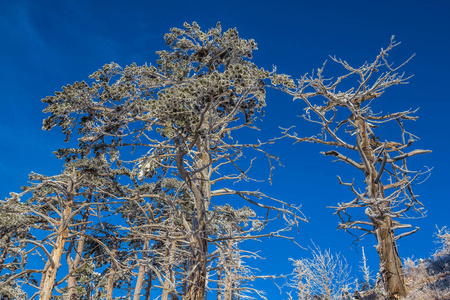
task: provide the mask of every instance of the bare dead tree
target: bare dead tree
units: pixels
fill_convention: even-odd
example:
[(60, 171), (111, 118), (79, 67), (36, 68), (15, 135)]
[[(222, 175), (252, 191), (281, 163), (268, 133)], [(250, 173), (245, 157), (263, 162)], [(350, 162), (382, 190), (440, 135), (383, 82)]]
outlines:
[[(421, 173), (409, 169), (407, 163), (411, 157), (432, 151), (419, 149), (409, 150), (418, 138), (404, 128), (404, 121), (416, 120), (416, 110), (408, 110), (391, 113), (377, 113), (373, 111), (372, 104), (377, 101), (387, 88), (395, 85), (406, 84), (409, 78), (399, 71), (411, 58), (397, 67), (387, 60), (389, 52), (398, 45), (393, 37), (387, 49), (382, 49), (374, 61), (355, 68), (345, 61), (332, 57), (332, 59), (343, 67), (347, 73), (334, 79), (324, 77), (325, 64), (315, 72), (305, 75), (296, 83), (286, 76), (274, 76), (272, 83), (305, 104), (303, 119), (320, 127), (320, 134), (307, 137), (300, 137), (289, 129), (284, 131), (284, 135), (298, 142), (317, 143), (338, 149), (320, 153), (326, 156), (331, 156), (350, 165), (360, 171), (364, 181), (363, 190), (359, 191), (358, 184), (344, 182), (338, 176), (340, 184), (349, 187), (356, 197), (352, 201), (338, 204), (335, 208), (341, 222), (338, 228), (348, 231), (359, 230), (365, 234), (374, 234), (377, 240), (377, 250), (380, 261), (380, 271), (386, 291), (389, 293), (389, 299), (397, 299), (406, 295), (402, 266), (395, 242), (400, 238), (416, 232), (418, 228), (399, 234), (393, 234), (396, 230), (410, 228), (412, 225), (400, 223), (397, 219), (407, 217), (410, 210), (423, 214), (422, 204), (412, 189), (413, 185), (418, 183)], [(364, 208), (368, 220), (363, 220), (352, 218), (351, 208)], [(391, 138), (395, 126), (391, 125), (397, 125), (399, 129), (398, 138)], [(390, 132), (382, 131), (385, 126)], [(338, 90), (344, 86), (344, 91)]]

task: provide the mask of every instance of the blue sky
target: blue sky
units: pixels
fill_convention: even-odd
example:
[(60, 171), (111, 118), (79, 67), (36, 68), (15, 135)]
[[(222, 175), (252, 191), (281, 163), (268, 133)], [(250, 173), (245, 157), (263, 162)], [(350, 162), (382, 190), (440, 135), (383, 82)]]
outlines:
[[(27, 182), (27, 174), (32, 171), (52, 175), (61, 171), (62, 165), (51, 152), (63, 146), (63, 136), (56, 131), (47, 132), (41, 131), (44, 105), (39, 101), (64, 85), (83, 80), (104, 64), (113, 61), (122, 65), (152, 63), (156, 60), (155, 51), (166, 49), (163, 36), (172, 27), (181, 27), (184, 22), (197, 21), (204, 30), (220, 21), (224, 29), (236, 26), (242, 38), (255, 38), (259, 49), (253, 57), (257, 64), (269, 70), (275, 64), (279, 71), (298, 77), (318, 67), (333, 54), (355, 65), (374, 58), (382, 46), (386, 47), (392, 34), (403, 43), (394, 50), (391, 58), (399, 63), (415, 52), (417, 56), (403, 69), (414, 76), (406, 86), (394, 87), (383, 96), (379, 106), (388, 111), (420, 107), (418, 121), (408, 124), (408, 129), (420, 137), (417, 147), (430, 149), (434, 152), (412, 160), (418, 168), (426, 166), (435, 168), (429, 180), (415, 189), (428, 211), (426, 219), (411, 220), (412, 225), (422, 227), (418, 233), (399, 241), (400, 256), (428, 257), (435, 247), (433, 234), (438, 226), (450, 225), (450, 194), (448, 187), (450, 160), (450, 134), (448, 130), (450, 99), (448, 88), (450, 64), (450, 1), (443, 1), (252, 1), (206, 1), (202, 0), (182, 1), (18, 1), (0, 1), (0, 64), (2, 68), (0, 75), (1, 104), (0, 117), (0, 181), (0, 197), (3, 198)], [(359, 175), (342, 163), (332, 163), (330, 158), (319, 155), (323, 148), (317, 145), (296, 145), (283, 141), (272, 149), (281, 159), (285, 167), (276, 169), (273, 186), (263, 185), (262, 189), (271, 195), (286, 201), (303, 205), (303, 211), (310, 219), (309, 223), (301, 224), (296, 241), (308, 247), (311, 239), (322, 248), (329, 248), (346, 256), (356, 270), (361, 257), (352, 247), (352, 236), (336, 230), (338, 220), (326, 206), (349, 200), (353, 195), (337, 183), (336, 174), (350, 180)], [(296, 115), (301, 114), (301, 105), (271, 90), (268, 98), (267, 115), (262, 125), (268, 138), (279, 134), (278, 126), (302, 125)], [(267, 272), (287, 273), (290, 269), (287, 257), (298, 258), (308, 253), (282, 241), (271, 240), (259, 244), (266, 262), (259, 267)], [(378, 264), (374, 247), (374, 237), (368, 237), (360, 244), (366, 248), (366, 253), (373, 268)]]

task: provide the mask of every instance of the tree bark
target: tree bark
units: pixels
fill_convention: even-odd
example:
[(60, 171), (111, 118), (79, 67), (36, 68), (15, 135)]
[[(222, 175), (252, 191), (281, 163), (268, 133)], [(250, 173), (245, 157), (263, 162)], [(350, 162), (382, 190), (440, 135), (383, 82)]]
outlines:
[(392, 222), (391, 218), (387, 217), (379, 224), (375, 230), (375, 234), (377, 239), (377, 247), (376, 247), (380, 260), (380, 271), (383, 282), (385, 286), (385, 289), (388, 293), (389, 300), (394, 300), (406, 297), (406, 291), (403, 272), (402, 265), (394, 238), (394, 234), (392, 230)]
[(111, 256), (112, 256), (110, 260), (111, 265), (109, 275), (108, 274), (107, 293), (106, 298), (107, 300), (111, 300), (113, 299), (113, 295), (115, 280), (116, 271), (117, 271), (115, 259), (116, 254), (118, 246), (117, 241), (115, 237), (111, 237), (113, 240), (113, 248), (111, 251)]
[(225, 275), (224, 282), (225, 280), (224, 287), (224, 300), (230, 300), (232, 299), (233, 291), (232, 282), (237, 279), (236, 278), (232, 278), (232, 268), (231, 264), (233, 264), (232, 253), (233, 249), (232, 248), (232, 242), (230, 241), (225, 241), (226, 245), (226, 251), (224, 259), (225, 261)]
[(109, 274), (108, 277), (107, 294), (106, 299), (108, 300), (112, 300), (113, 298), (113, 294), (115, 278), (114, 278), (116, 273), (116, 269), (114, 264), (111, 264), (111, 269)]
[(152, 276), (152, 272), (150, 269), (147, 274), (148, 275), (147, 284), (145, 292), (145, 300), (149, 300), (150, 298), (150, 294), (152, 286), (152, 280), (153, 280)]
[(57, 272), (61, 264), (60, 263), (62, 255), (64, 251), (64, 246), (66, 242), (67, 238), (67, 230), (63, 229), (58, 235), (55, 247), (52, 252), (51, 255), (54, 265), (50, 260), (46, 263), (40, 286), (40, 299), (45, 300), (50, 300), (51, 298), (56, 278)]
[[(401, 260), (399, 256), (394, 238), (394, 233), (392, 229), (392, 220), (383, 210), (389, 211), (389, 203), (384, 202), (384, 204), (371, 206), (372, 211), (376, 214), (377, 218), (371, 218), (369, 217), (374, 227), (374, 231), (377, 241), (377, 250), (380, 262), (380, 271), (384, 286), (390, 300), (399, 299), (406, 296), (406, 289)], [(375, 156), (370, 144), (370, 138), (367, 131), (367, 124), (361, 117), (356, 120), (359, 141), (357, 141), (359, 150), (364, 164), (365, 180), (367, 187), (367, 191), (370, 199), (381, 199), (385, 197), (383, 185), (379, 182), (374, 181), (378, 176), (375, 166)]]
[[(78, 267), (81, 261), (83, 251), (85, 242), (85, 235), (87, 226), (87, 222), (89, 217), (89, 206), (86, 206), (83, 216), (83, 224), (80, 231), (82, 234), (79, 236), (74, 260), (72, 261), (70, 257), (70, 249), (75, 245), (73, 244), (71, 245), (67, 254), (67, 261), (69, 268), (69, 276), (67, 284), (68, 284), (68, 300), (76, 300), (76, 295), (77, 277), (75, 271)], [(89, 204), (91, 201), (91, 196), (87, 198)]]
[[(203, 300), (205, 295), (208, 245), (207, 238), (207, 218), (206, 213), (209, 208), (209, 204), (211, 197), (211, 187), (209, 169), (210, 164), (209, 159), (208, 147), (205, 141), (199, 139), (194, 142), (197, 146), (197, 150), (201, 153), (199, 159), (196, 163), (197, 169), (202, 170), (191, 176), (184, 167), (183, 163), (184, 155), (188, 153), (183, 150), (179, 150), (177, 161), (177, 168), (181, 176), (192, 192), (194, 196), (194, 204), (195, 210), (193, 216), (193, 234), (190, 240), (190, 245), (194, 255), (191, 259), (190, 269), (187, 273), (191, 275), (188, 279), (188, 287), (186, 293), (186, 300)], [(195, 180), (191, 177), (198, 177)]]
[(174, 253), (176, 249), (176, 241), (171, 241), (170, 247), (171, 248), (166, 250), (165, 255), (168, 259), (167, 263), (164, 267), (164, 271), (166, 279), (164, 283), (164, 287), (163, 292), (161, 298), (161, 300), (167, 300), (169, 295), (172, 290), (174, 290), (175, 278), (173, 271), (174, 257)]
[[(133, 300), (139, 300), (140, 298), (142, 288), (145, 275), (146, 266), (145, 268), (145, 266), (142, 262), (139, 267), (138, 277), (137, 278), (135, 290), (133, 298)], [(142, 256), (142, 260), (146, 260), (146, 259), (148, 255), (148, 251), (149, 241), (145, 239), (144, 244)]]
[(219, 267), (218, 266), (217, 273), (217, 300), (221, 300), (222, 298), (222, 286), (221, 282), (222, 278), (222, 269)]
[[(207, 248), (207, 239), (200, 235), (199, 241), (193, 245), (195, 246), (194, 255), (192, 261), (194, 262), (191, 277), (187, 291), (186, 300), (203, 300), (204, 298), (206, 282), (206, 268), (207, 262), (206, 258)], [(199, 226), (199, 228), (204, 228), (204, 226), (202, 227)]]
[(65, 245), (67, 240), (68, 234), (68, 228), (70, 215), (72, 210), (74, 190), (75, 188), (73, 184), (76, 181), (74, 180), (68, 185), (67, 190), (68, 194), (66, 199), (67, 201), (66, 205), (63, 209), (61, 220), (59, 226), (57, 240), (51, 254), (52, 260), (47, 261), (44, 268), (44, 272), (42, 276), (40, 287), (40, 300), (47, 300), (51, 299), (54, 286), (56, 278), (57, 272), (61, 264), (61, 260)]

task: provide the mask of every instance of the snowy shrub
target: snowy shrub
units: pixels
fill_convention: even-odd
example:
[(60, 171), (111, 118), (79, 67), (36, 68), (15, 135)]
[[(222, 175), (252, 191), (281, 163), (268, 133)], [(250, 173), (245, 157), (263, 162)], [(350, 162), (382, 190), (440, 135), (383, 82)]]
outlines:
[(447, 229), (444, 227), (437, 231), (438, 243), (443, 245), (428, 259), (422, 259), (416, 260), (409, 258), (405, 260), (404, 267), (406, 283), (409, 290), (409, 293), (405, 300), (415, 300), (430, 299), (441, 300), (450, 299), (450, 234)]
[[(343, 300), (350, 299), (350, 291), (351, 287), (349, 274), (350, 270), (346, 261), (340, 254), (332, 254), (329, 249), (322, 252), (320, 248), (314, 245), (311, 249), (312, 258), (307, 258), (295, 260), (290, 259), (294, 267), (294, 272), (290, 275), (288, 286), (294, 290), (295, 295), (295, 299), (301, 300), (305, 299), (324, 300)], [(289, 298), (294, 299), (289, 292)]]

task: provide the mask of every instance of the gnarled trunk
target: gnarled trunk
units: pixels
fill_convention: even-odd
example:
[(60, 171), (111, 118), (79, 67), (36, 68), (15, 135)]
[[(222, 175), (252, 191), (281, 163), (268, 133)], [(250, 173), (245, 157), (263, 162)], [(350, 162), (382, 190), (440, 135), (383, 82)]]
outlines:
[(210, 160), (208, 149), (207, 142), (198, 139), (192, 143), (195, 143), (200, 154), (199, 159), (196, 163), (198, 171), (193, 175), (188, 173), (183, 164), (183, 156), (188, 153), (183, 150), (178, 153), (177, 162), (177, 166), (179, 173), (194, 195), (194, 209), (192, 230), (193, 234), (190, 240), (190, 246), (193, 252), (187, 272), (189, 276), (187, 279), (188, 285), (185, 297), (186, 300), (203, 300), (205, 296), (207, 269), (208, 239), (207, 226), (207, 214), (211, 197), (211, 187), (209, 170)]
[(387, 292), (389, 300), (399, 299), (406, 296), (406, 292), (402, 264), (397, 249), (392, 228), (392, 222), (391, 218), (387, 217), (375, 228), (375, 233), (377, 240), (377, 248), (376, 246), (380, 261), (380, 273)]
[[(386, 201), (379, 203), (375, 200), (376, 204), (371, 205), (369, 218), (374, 227), (374, 231), (377, 241), (377, 250), (380, 261), (380, 272), (386, 292), (389, 300), (399, 299), (406, 296), (406, 291), (401, 261), (399, 256), (394, 238), (394, 233), (391, 219), (388, 214), (390, 210), (390, 204)], [(358, 148), (364, 164), (365, 180), (367, 187), (367, 191), (370, 199), (383, 199), (385, 198), (383, 185), (379, 182), (381, 176), (378, 173), (375, 167), (375, 162), (376, 158), (370, 144), (370, 138), (368, 134), (368, 126), (362, 118), (357, 118), (356, 123), (358, 130)]]
[(188, 288), (185, 300), (203, 300), (205, 295), (206, 279), (207, 254), (208, 250), (207, 240), (203, 230), (206, 228), (206, 222), (199, 222), (199, 227), (197, 240), (194, 242), (193, 249), (194, 254), (191, 261), (192, 261), (190, 278), (188, 280)]

